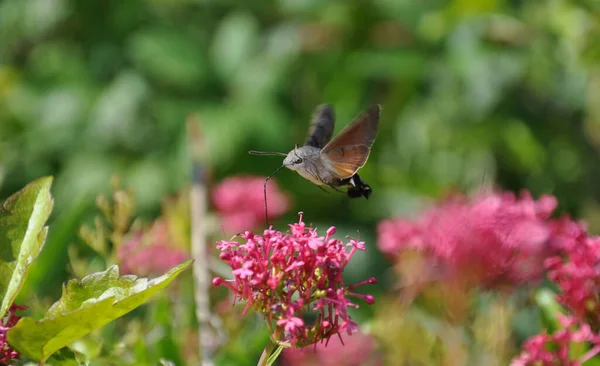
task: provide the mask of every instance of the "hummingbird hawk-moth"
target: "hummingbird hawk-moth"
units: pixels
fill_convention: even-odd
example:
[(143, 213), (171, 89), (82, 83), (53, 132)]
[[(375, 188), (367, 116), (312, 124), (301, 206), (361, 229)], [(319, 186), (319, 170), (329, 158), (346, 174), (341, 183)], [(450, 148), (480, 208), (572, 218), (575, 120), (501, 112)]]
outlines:
[[(296, 171), (305, 178), (318, 186), (328, 186), (339, 191), (339, 188), (347, 188), (347, 195), (351, 198), (357, 198), (364, 197), (368, 199), (372, 192), (372, 188), (361, 179), (357, 172), (367, 161), (372, 146), (377, 135), (381, 108), (381, 105), (374, 105), (368, 108), (357, 117), (336, 136), (332, 140), (335, 122), (333, 106), (325, 104), (317, 107), (314, 113), (307, 138), (303, 147), (296, 147), (288, 153), (250, 151), (251, 154), (264, 155), (276, 155), (285, 156), (282, 166), (269, 176), (265, 182), (265, 190), (268, 179), (283, 167)], [(266, 190), (265, 192), (265, 206), (266, 204)]]

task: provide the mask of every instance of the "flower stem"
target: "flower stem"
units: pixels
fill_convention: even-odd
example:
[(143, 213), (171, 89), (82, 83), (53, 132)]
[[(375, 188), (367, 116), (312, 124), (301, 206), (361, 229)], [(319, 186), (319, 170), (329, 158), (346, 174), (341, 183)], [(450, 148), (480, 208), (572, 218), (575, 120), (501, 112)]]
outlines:
[(269, 340), (258, 362), (257, 366), (264, 366), (268, 365), (268, 360), (270, 359), (270, 355), (272, 354), (275, 349), (277, 345), (274, 341), (269, 338)]

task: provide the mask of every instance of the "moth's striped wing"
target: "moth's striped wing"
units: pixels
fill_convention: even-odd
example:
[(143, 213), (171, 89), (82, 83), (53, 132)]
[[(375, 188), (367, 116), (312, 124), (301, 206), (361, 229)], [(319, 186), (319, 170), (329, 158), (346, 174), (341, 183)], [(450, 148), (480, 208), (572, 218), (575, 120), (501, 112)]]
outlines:
[(321, 150), (321, 157), (330, 165), (335, 175), (340, 179), (348, 178), (355, 174), (357, 170), (363, 166), (367, 161), (369, 156), (371, 147), (377, 135), (381, 106), (379, 105), (373, 105), (362, 113)]
[(324, 104), (318, 106), (315, 110), (311, 123), (308, 136), (304, 145), (315, 147), (321, 149), (329, 142), (333, 134), (335, 121), (334, 111), (332, 106), (328, 104)]

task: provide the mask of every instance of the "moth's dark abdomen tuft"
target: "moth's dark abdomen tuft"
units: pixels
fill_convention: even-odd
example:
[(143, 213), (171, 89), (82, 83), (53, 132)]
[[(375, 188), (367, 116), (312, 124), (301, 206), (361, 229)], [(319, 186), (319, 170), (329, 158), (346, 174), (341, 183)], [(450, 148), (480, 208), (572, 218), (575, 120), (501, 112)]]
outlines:
[(367, 199), (368, 199), (372, 192), (372, 190), (369, 185), (364, 185), (362, 188), (352, 187), (348, 189), (347, 193), (350, 198), (359, 198), (363, 196)]
[(367, 200), (373, 191), (370, 186), (362, 181), (358, 174), (356, 174), (350, 178), (353, 186), (349, 187), (347, 193), (350, 198), (359, 198), (364, 196)]

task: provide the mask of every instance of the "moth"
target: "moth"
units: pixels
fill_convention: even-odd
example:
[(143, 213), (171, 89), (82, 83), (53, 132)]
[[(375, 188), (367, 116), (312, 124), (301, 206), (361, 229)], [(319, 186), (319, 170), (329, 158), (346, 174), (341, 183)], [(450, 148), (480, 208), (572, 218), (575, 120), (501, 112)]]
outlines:
[(381, 109), (381, 105), (372, 105), (364, 111), (332, 139), (335, 123), (335, 117), (333, 107), (327, 103), (316, 108), (311, 122), (308, 135), (303, 146), (297, 146), (289, 153), (249, 151), (250, 154), (261, 155), (274, 155), (285, 156), (282, 166), (270, 175), (265, 182), (265, 206), (266, 204), (266, 182), (279, 170), (284, 167), (296, 171), (303, 177), (320, 187), (327, 186), (339, 191), (343, 188), (347, 188), (347, 195), (351, 198), (357, 198), (364, 197), (368, 199), (372, 192), (371, 187), (363, 181), (356, 172), (366, 164), (373, 144), (377, 136)]

